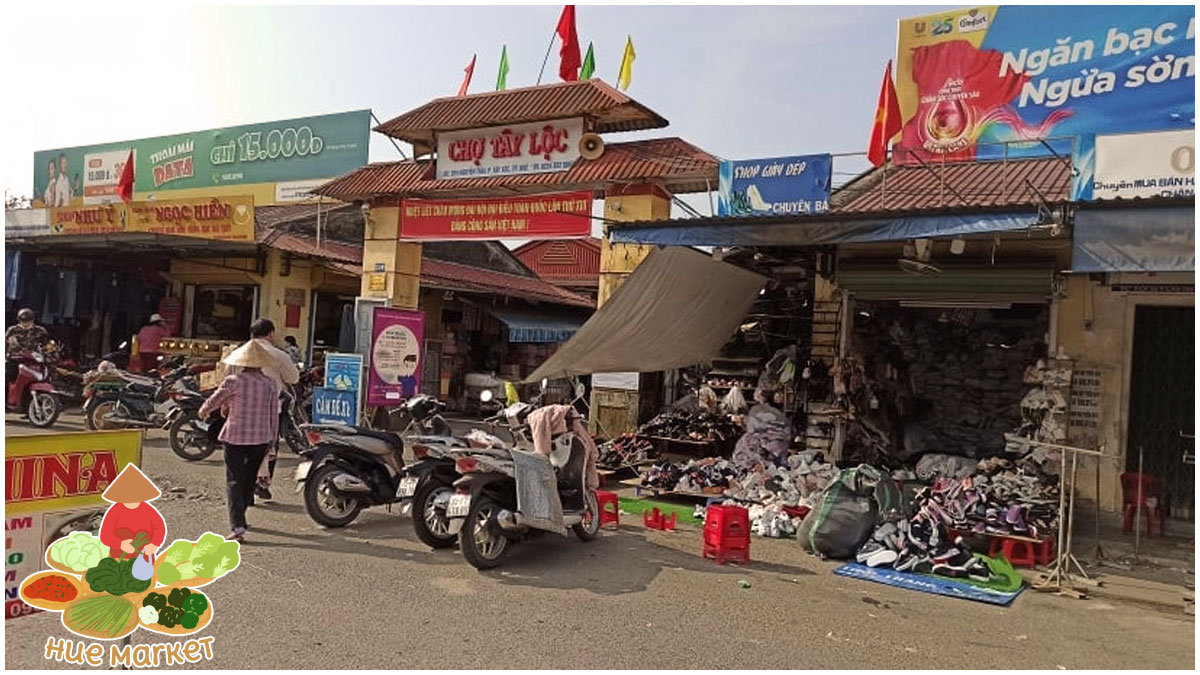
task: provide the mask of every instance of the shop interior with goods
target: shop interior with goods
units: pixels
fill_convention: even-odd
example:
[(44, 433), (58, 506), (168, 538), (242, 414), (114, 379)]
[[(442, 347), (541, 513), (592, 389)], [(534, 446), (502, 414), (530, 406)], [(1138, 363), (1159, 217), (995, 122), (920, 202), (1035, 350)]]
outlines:
[(723, 260), (761, 273), (770, 280), (722, 354), (703, 370), (668, 373), (676, 401), (633, 432), (603, 443), (599, 452), (608, 480), (635, 487), (638, 498), (692, 505), (692, 522), (703, 520), (706, 507), (721, 504), (746, 508), (750, 531), (759, 537), (794, 538), (811, 553), (868, 567), (936, 575), (1001, 591), (1020, 589), (1020, 580), (1009, 563), (1028, 567), (1053, 564), (1060, 506), (1058, 445), (1066, 443), (1069, 369), (1046, 354), (1050, 328), (1049, 296), (983, 300), (953, 293), (898, 300), (881, 293), (840, 301), (813, 291), (832, 276), (830, 251), (773, 248), (726, 250)]

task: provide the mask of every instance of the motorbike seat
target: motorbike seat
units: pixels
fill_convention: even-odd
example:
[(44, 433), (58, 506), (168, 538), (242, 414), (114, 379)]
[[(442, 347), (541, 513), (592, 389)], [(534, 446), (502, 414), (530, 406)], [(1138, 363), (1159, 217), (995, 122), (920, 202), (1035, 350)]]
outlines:
[(157, 386), (138, 382), (131, 382), (128, 386), (129, 390), (136, 393), (153, 394), (157, 392)]
[(393, 446), (397, 451), (402, 450), (403, 446), (403, 442), (399, 435), (390, 431), (378, 431), (362, 427), (355, 427), (356, 433), (362, 436), (373, 438), (380, 440)]

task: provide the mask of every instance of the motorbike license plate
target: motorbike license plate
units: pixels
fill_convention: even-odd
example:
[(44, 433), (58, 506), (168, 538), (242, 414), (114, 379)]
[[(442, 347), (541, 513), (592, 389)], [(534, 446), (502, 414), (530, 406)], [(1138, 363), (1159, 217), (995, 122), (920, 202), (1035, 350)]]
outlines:
[(450, 499), (447, 508), (447, 518), (465, 517), (469, 510), (471, 498), (469, 494), (455, 494)]
[(397, 498), (411, 498), (414, 494), (419, 482), (419, 478), (415, 477), (405, 477), (400, 482), (397, 492)]
[(303, 461), (296, 467), (295, 477), (296, 481), (304, 481), (311, 470), (312, 462), (310, 461)]

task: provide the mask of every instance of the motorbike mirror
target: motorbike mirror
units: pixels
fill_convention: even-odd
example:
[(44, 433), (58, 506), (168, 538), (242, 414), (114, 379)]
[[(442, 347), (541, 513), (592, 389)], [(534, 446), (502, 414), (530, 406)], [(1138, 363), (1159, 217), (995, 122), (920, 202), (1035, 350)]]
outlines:
[(494, 393), (489, 389), (484, 389), (480, 394), (480, 400), (485, 403), (492, 401), (494, 397)]

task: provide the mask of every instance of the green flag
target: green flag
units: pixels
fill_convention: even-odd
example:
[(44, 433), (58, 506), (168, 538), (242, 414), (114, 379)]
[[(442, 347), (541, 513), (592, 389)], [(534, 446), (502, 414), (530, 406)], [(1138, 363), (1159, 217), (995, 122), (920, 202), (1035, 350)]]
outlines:
[(594, 56), (592, 43), (589, 41), (589, 46), (585, 57), (582, 64), (582, 68), (580, 74), (580, 79), (583, 80), (589, 79), (593, 76), (595, 68)]
[(509, 64), (507, 56), (506, 44), (502, 49), (502, 54), (499, 66), (496, 87), (496, 91), (504, 91), (506, 88), (506, 83), (507, 75), (509, 72)]

